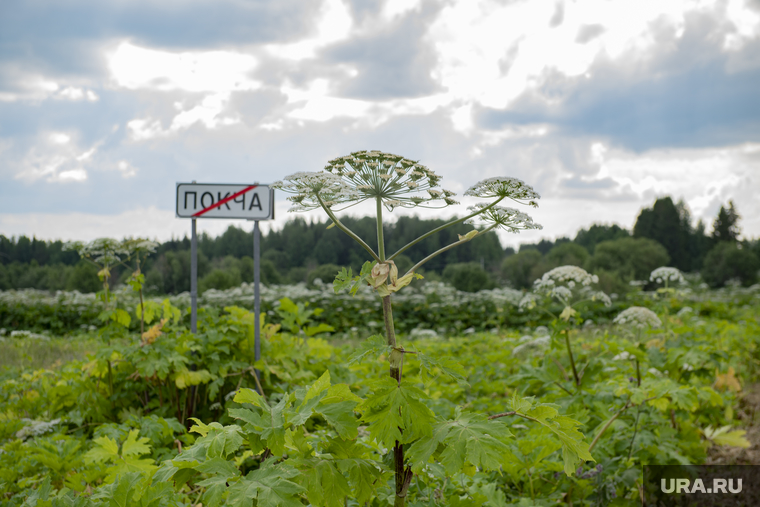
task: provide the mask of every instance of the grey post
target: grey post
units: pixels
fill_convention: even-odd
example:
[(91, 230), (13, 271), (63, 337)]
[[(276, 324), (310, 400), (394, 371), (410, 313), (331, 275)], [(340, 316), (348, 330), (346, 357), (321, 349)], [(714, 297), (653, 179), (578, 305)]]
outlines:
[(197, 244), (196, 219), (192, 217), (191, 234), (191, 289), (190, 293), (191, 297), (191, 332), (196, 334), (197, 330)]
[[(254, 360), (257, 361), (260, 359), (260, 237), (259, 220), (254, 220), (253, 239), (254, 276), (254, 335), (255, 339), (254, 344)], [(255, 375), (260, 378), (258, 370), (255, 370)]]
[[(197, 331), (197, 243), (196, 222), (196, 218), (192, 218), (191, 233), (191, 332), (195, 334)], [(196, 179), (191, 182), (196, 184)]]

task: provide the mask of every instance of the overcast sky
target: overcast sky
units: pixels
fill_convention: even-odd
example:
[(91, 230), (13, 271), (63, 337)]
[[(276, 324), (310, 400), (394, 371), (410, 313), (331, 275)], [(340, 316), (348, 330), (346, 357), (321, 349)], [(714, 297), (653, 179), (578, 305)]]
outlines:
[[(185, 0), (141, 1), (3, 0), (0, 4), (0, 234), (87, 240), (102, 236), (146, 236), (161, 239), (188, 234), (191, 223), (174, 215), (176, 182), (269, 183), (294, 172), (320, 170), (328, 159), (360, 149), (378, 149), (418, 160), (443, 176), (443, 186), (460, 194), (480, 179), (501, 174), (521, 178), (541, 193), (540, 208), (528, 211), (545, 229), (501, 237), (505, 245), (573, 234), (590, 223), (616, 223), (630, 229), (641, 209), (665, 194), (686, 201), (694, 217), (711, 225), (721, 204), (733, 199), (741, 216), (744, 237), (760, 237), (760, 0), (650, 1), (311, 0)], [(250, 229), (250, 223), (201, 219), (199, 228), (216, 235), (233, 222)], [(276, 228), (293, 216), (282, 194), (278, 194)], [(445, 214), (462, 213), (467, 201), (460, 207), (447, 208)]]

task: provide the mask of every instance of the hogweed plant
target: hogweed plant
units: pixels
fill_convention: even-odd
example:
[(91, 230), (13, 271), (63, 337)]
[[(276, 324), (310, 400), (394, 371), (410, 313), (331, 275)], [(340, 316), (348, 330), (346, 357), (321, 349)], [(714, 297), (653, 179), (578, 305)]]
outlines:
[(664, 315), (665, 334), (670, 336), (670, 325), (669, 306), (665, 300), (676, 295), (676, 289), (672, 286), (683, 284), (685, 281), (681, 271), (674, 267), (667, 267), (663, 266), (652, 271), (649, 279), (650, 283), (654, 283), (662, 286), (657, 288), (656, 295), (662, 305), (662, 311)]
[[(393, 502), (396, 507), (404, 506), (415, 474), (423, 482), (443, 470), (448, 475), (477, 469), (501, 471), (507, 451), (506, 441), (512, 436), (500, 417), (519, 416), (545, 426), (562, 441), (565, 472), (570, 475), (580, 461), (592, 459), (576, 421), (560, 415), (555, 407), (512, 396), (507, 412), (489, 416), (458, 409), (454, 420), (442, 420), (426, 406), (427, 394), (403, 375), (405, 356), (416, 355), (422, 377), (427, 379), (436, 370), (466, 385), (461, 366), (450, 359), (438, 359), (404, 348), (395, 332), (391, 296), (415, 280), (423, 277), (417, 272), (428, 261), (487, 232), (501, 229), (513, 232), (541, 228), (529, 215), (514, 208), (498, 206), (504, 200), (535, 207), (540, 196), (532, 187), (518, 179), (509, 177), (490, 178), (473, 185), (464, 195), (487, 200), (468, 208), (468, 214), (429, 231), (390, 255), (385, 250), (383, 213), (398, 208), (441, 208), (458, 204), (452, 191), (440, 188), (441, 177), (422, 164), (397, 155), (375, 151), (359, 151), (329, 161), (322, 172), (296, 173), (271, 186), (293, 195), (289, 197), (294, 212), (322, 209), (332, 221), (331, 227), (337, 227), (364, 248), (372, 260), (365, 262), (358, 275), (343, 267), (333, 283), (335, 292), (348, 289), (354, 295), (363, 283), (372, 286), (381, 300), (386, 336), (371, 336), (356, 352), (350, 361), (355, 362), (368, 358), (388, 357), (389, 376), (371, 383), (369, 397), (360, 401), (346, 401), (349, 414), (355, 407), (366, 425), (371, 439), (383, 452), (390, 451), (394, 479)], [(400, 273), (393, 260), (415, 244), (447, 228), (463, 222), (481, 227), (459, 236), (458, 240), (422, 258), (405, 273)], [(377, 250), (343, 224), (337, 216), (337, 212), (365, 201), (374, 202), (376, 211)], [(252, 392), (238, 395), (241, 401), (249, 401), (266, 412), (272, 410)], [(335, 443), (329, 445), (335, 455), (354, 452), (355, 443)], [(321, 398), (311, 394), (314, 384), (299, 405), (316, 405)], [(355, 431), (342, 433), (336, 425), (340, 438), (355, 439)], [(375, 483), (382, 473), (375, 469), (367, 479)], [(309, 500), (316, 505), (324, 505), (321, 500), (310, 496)], [(269, 446), (271, 453), (281, 453)], [(366, 501), (360, 494), (357, 500)]]
[(620, 359), (634, 358), (636, 371), (637, 385), (641, 387), (641, 376), (639, 358), (640, 350), (643, 346), (641, 339), (642, 332), (646, 329), (653, 328), (658, 328), (663, 324), (655, 313), (648, 309), (643, 307), (633, 306), (623, 311), (613, 319), (613, 323), (632, 328), (635, 334), (635, 349), (633, 353), (626, 351), (620, 354)]
[[(564, 340), (576, 390), (581, 387), (582, 377), (578, 370), (570, 341), (570, 329), (573, 324), (578, 325), (582, 323), (577, 307), (588, 302), (595, 302), (610, 306), (612, 301), (604, 292), (592, 289), (592, 285), (598, 283), (598, 277), (589, 273), (577, 266), (568, 265), (555, 268), (547, 272), (539, 279), (535, 280), (532, 293), (526, 294), (519, 304), (520, 309), (529, 310), (537, 307), (552, 317), (554, 338), (564, 333)], [(560, 314), (556, 315), (549, 310), (549, 305), (553, 303), (559, 303), (563, 308)]]
[[(111, 289), (111, 272), (113, 268), (120, 265), (129, 269), (128, 261), (135, 260), (135, 269), (131, 277), (129, 283), (133, 290), (139, 293), (140, 301), (136, 313), (141, 319), (141, 337), (144, 333), (145, 308), (142, 291), (144, 278), (140, 270), (140, 265), (147, 257), (156, 250), (158, 243), (144, 239), (129, 239), (121, 241), (110, 238), (99, 238), (89, 242), (69, 242), (64, 245), (64, 250), (74, 250), (84, 259), (99, 268), (97, 275), (102, 283), (104, 289), (97, 294), (103, 305), (103, 310), (99, 316), (99, 320), (110, 323), (99, 331), (100, 337), (110, 345), (112, 337), (121, 336), (131, 323), (131, 318), (128, 312), (116, 306), (116, 302)], [(103, 359), (107, 364), (107, 372), (110, 396), (114, 395), (112, 363), (112, 356)], [(99, 352), (101, 356), (112, 352), (109, 347)]]

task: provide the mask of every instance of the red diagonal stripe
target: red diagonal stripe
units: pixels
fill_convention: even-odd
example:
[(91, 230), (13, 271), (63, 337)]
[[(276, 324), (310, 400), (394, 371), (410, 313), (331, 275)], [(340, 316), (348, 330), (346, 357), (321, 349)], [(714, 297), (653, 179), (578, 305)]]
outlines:
[(202, 215), (211, 210), (219, 207), (241, 195), (257, 187), (257, 185), (251, 185), (240, 191), (230, 196), (225, 198), (214, 204), (192, 215), (193, 217), (197, 217)]

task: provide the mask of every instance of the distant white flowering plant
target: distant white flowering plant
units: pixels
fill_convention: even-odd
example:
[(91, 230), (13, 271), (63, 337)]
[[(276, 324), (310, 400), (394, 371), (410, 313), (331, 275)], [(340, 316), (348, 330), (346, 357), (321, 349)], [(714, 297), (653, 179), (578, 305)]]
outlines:
[[(613, 319), (613, 323), (630, 327), (635, 331), (637, 341), (640, 345), (643, 329), (658, 328), (662, 326), (662, 322), (657, 314), (645, 307), (634, 306), (628, 308), (620, 313)], [(641, 373), (639, 360), (637, 356), (629, 353), (629, 357), (634, 358), (637, 383), (637, 385), (641, 386)]]
[(591, 288), (592, 284), (598, 283), (598, 277), (589, 273), (577, 266), (567, 265), (555, 268), (547, 272), (539, 279), (535, 280), (533, 288), (533, 294), (551, 298), (563, 304), (566, 308), (586, 300), (602, 302), (606, 306), (611, 306), (611, 301), (608, 295), (601, 291), (596, 291)]
[(659, 267), (652, 271), (649, 278), (650, 282), (664, 283), (666, 287), (672, 282), (675, 284), (679, 284), (684, 283), (684, 278), (681, 272), (677, 268), (671, 267)]
[(628, 325), (632, 327), (641, 329), (646, 328), (659, 328), (662, 324), (662, 323), (657, 314), (647, 308), (643, 307), (633, 306), (623, 311), (613, 319), (613, 324)]
[[(524, 310), (539, 307), (553, 318), (554, 324), (553, 336), (557, 336), (564, 332), (564, 339), (576, 386), (580, 386), (580, 377), (576, 368), (575, 361), (570, 343), (569, 330), (572, 318), (576, 325), (582, 323), (575, 306), (587, 301), (603, 303), (606, 307), (611, 305), (611, 298), (603, 292), (593, 289), (592, 285), (598, 283), (598, 277), (577, 266), (567, 265), (555, 268), (547, 272), (540, 278), (534, 281), (532, 293), (527, 293), (519, 303), (519, 309)], [(561, 304), (564, 310), (557, 316), (548, 310), (548, 304), (540, 305), (552, 300)]]

